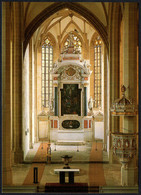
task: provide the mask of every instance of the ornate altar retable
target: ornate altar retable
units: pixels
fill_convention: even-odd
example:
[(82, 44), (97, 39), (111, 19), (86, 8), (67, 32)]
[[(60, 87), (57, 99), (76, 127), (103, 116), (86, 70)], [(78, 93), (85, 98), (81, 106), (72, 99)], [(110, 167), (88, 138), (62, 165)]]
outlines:
[(52, 74), (53, 78), (53, 84), (54, 92), (53, 97), (54, 107), (53, 114), (50, 118), (50, 132), (51, 140), (60, 143), (65, 143), (65, 142), (73, 144), (82, 144), (91, 137), (92, 129), (92, 116), (87, 116), (88, 108), (88, 95), (90, 75), (90, 64), (86, 61), (81, 59), (81, 54), (76, 51), (73, 46), (68, 46), (67, 50), (61, 54), (59, 60), (54, 65)]

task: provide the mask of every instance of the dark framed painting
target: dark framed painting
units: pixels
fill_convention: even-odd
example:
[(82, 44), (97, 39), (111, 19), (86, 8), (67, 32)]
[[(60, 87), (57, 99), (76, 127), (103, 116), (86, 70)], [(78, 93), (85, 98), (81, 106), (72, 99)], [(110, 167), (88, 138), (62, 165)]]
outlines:
[(78, 114), (80, 117), (81, 113), (81, 89), (78, 88), (78, 84), (64, 84), (63, 87), (63, 89), (61, 89), (61, 115), (63, 116), (65, 114)]

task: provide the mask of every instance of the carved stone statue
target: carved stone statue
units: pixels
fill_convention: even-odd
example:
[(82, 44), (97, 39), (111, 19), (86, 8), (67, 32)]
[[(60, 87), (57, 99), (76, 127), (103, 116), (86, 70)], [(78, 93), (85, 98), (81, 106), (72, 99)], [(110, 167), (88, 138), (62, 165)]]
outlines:
[(93, 107), (93, 101), (92, 97), (89, 98), (88, 107), (90, 111), (91, 111)]
[(87, 68), (86, 61), (84, 61), (84, 67)]

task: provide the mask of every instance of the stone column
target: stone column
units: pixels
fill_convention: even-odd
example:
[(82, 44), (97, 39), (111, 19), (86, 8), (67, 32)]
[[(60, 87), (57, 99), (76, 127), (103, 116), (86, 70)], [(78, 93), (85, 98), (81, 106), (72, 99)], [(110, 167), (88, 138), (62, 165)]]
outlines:
[(22, 125), (22, 136), (23, 144), (22, 142), (24, 153), (24, 158), (25, 158), (27, 154), (29, 149), (29, 145), (30, 141), (29, 140), (30, 135), (28, 134), (30, 134), (29, 129), (29, 45), (28, 43), (26, 50), (24, 58), (24, 62), (22, 68), (22, 87), (23, 85), (22, 90), (22, 122), (23, 120)]
[[(137, 102), (137, 35), (138, 37), (137, 30), (137, 3), (125, 3), (124, 16), (123, 15), (124, 19), (123, 29), (124, 27), (123, 33), (124, 31), (123, 38), (123, 82), (125, 86), (125, 87), (129, 87), (126, 92), (125, 91), (127, 97), (135, 99), (134, 100), (136, 104)], [(136, 117), (124, 117), (123, 126), (123, 132), (127, 133), (130, 132), (136, 132)]]
[(38, 135), (37, 120), (37, 48), (35, 48), (34, 63), (35, 61), (34, 66), (34, 141), (37, 142), (38, 142)]
[[(110, 53), (110, 87), (110, 102), (111, 104), (114, 100), (119, 98), (119, 64), (119, 30), (118, 32), (119, 26), (119, 4), (115, 3), (114, 4), (113, 10), (112, 27), (111, 36)], [(114, 132), (118, 131), (119, 125), (119, 121), (118, 117), (115, 117), (111, 118), (111, 130)]]
[(107, 106), (108, 96), (108, 92), (107, 88), (108, 88), (107, 78), (108, 74), (107, 71), (108, 73), (107, 60), (107, 50), (105, 46), (104, 47), (104, 83), (103, 81), (104, 87), (104, 93), (102, 98), (104, 99), (104, 147), (103, 147), (105, 151), (107, 148), (107, 127), (108, 129), (107, 123), (108, 119), (107, 114), (108, 111)]
[(11, 185), (12, 183), (12, 179), (11, 160), (11, 111), (10, 98), (11, 100), (10, 91), (10, 3), (8, 2), (3, 2), (2, 5), (3, 12), (1, 13), (3, 14), (2, 17), (2, 74), (0, 78), (2, 78), (1, 82), (0, 83), (2, 83), (2, 128), (2, 167), (3, 171), (2, 176), (2, 185)]
[(15, 2), (13, 3), (14, 13), (14, 150), (15, 154), (14, 155), (15, 163), (21, 163), (23, 160), (22, 140), (22, 66), (23, 62), (22, 57), (23, 51), (23, 47), (22, 43), (23, 39), (23, 31), (22, 33), (23, 25), (22, 19), (23, 17), (22, 12), (23, 8), (22, 6), (22, 2)]
[(34, 138), (34, 123), (35, 125), (34, 116), (34, 74), (35, 60), (35, 54), (34, 50), (35, 52), (34, 48), (34, 44), (32, 40), (32, 139), (33, 145), (35, 141)]
[[(110, 57), (109, 55), (110, 69), (110, 107), (114, 100), (119, 98), (119, 5), (121, 4), (117, 3), (113, 3), (112, 6), (113, 6), (112, 11), (113, 11), (111, 15), (111, 24), (109, 25), (111, 29), (110, 30), (109, 44), (110, 43), (109, 51)], [(110, 117), (110, 134), (109, 139), (110, 159), (109, 159), (111, 163), (113, 162), (112, 147), (112, 142), (111, 133), (118, 132), (119, 130), (119, 117)]]
[(13, 4), (11, 4), (11, 17), (10, 15), (11, 21), (11, 25), (10, 34), (11, 38), (10, 43), (10, 49), (11, 53), (10, 60), (11, 58), (10, 66), (11, 78), (10, 82), (11, 86), (11, 151), (12, 149), (11, 154), (12, 165), (14, 165), (14, 122), (13, 124), (14, 118), (14, 107), (13, 109), (14, 101), (14, 83), (13, 85), (14, 81), (14, 56), (13, 58), (14, 52), (14, 17), (13, 8)]
[[(127, 87), (129, 87), (126, 92), (126, 96), (130, 98), (134, 98), (135, 103), (137, 103), (137, 36), (138, 38), (137, 29), (137, 3), (125, 3), (123, 18), (124, 19), (123, 30), (123, 84)], [(133, 185), (137, 184), (137, 174), (136, 169), (137, 171), (135, 159), (133, 159), (133, 160), (129, 162), (127, 167), (122, 166), (121, 171), (122, 185), (129, 185), (133, 186)], [(126, 133), (136, 133), (137, 131), (137, 118), (136, 116), (132, 117), (125, 116), (123, 119), (123, 132)]]
[(30, 134), (29, 138), (30, 136), (30, 140), (29, 147), (32, 148), (33, 148), (33, 143), (32, 128), (32, 98), (33, 100), (32, 93), (32, 38), (29, 43), (29, 130)]

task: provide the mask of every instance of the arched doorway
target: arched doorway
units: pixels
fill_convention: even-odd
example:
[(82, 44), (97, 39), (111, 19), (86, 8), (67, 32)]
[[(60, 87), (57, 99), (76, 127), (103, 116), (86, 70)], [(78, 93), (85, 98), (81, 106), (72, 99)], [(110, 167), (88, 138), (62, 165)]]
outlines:
[[(45, 12), (45, 9), (38, 17), (38, 22), (32, 21), (26, 31), (25, 35), (28, 34), (33, 35), (30, 40), (28, 45), (29, 49), (28, 53), (25, 53), (25, 60), (30, 56), (32, 62), (28, 65), (31, 67), (29, 73), (31, 77), (32, 83), (28, 92), (30, 97), (32, 97), (32, 111), (30, 114), (30, 119), (26, 126), (30, 126), (30, 131), (28, 140), (29, 144), (29, 148), (32, 148), (33, 144), (44, 139), (48, 139), (48, 133), (51, 137), (54, 136), (58, 136), (54, 130), (54, 126), (59, 127), (53, 123), (55, 122), (60, 124), (58, 120), (48, 120), (41, 126), (37, 116), (42, 117), (43, 111), (48, 112), (50, 108), (51, 103), (55, 98), (54, 92), (55, 88), (51, 91), (52, 84), (50, 84), (49, 79), (53, 76), (48, 72), (53, 71), (54, 67), (53, 63), (57, 62), (61, 62), (60, 55), (62, 51), (67, 45), (67, 41), (69, 42), (68, 34), (69, 36), (71, 34), (74, 39), (75, 44), (74, 47), (78, 44), (81, 49), (81, 55), (79, 63), (84, 64), (91, 65), (90, 70), (90, 75), (88, 81), (89, 84), (87, 88), (87, 99), (85, 103), (87, 106), (89, 99), (93, 99), (92, 103), (97, 100), (97, 107), (96, 105), (91, 109), (86, 108), (90, 111), (86, 114), (91, 115), (92, 120), (83, 120), (83, 124), (80, 125), (83, 130), (86, 123), (88, 123), (87, 130), (85, 133), (85, 141), (91, 141), (94, 139), (98, 139), (103, 140), (103, 149), (107, 149), (106, 145), (107, 141), (106, 134), (104, 130), (104, 126), (106, 126), (107, 122), (104, 118), (104, 116), (108, 109), (104, 109), (106, 103), (106, 99), (104, 99), (104, 94), (106, 89), (104, 87), (104, 79), (107, 77), (104, 77), (104, 70), (107, 66), (107, 61), (105, 60), (107, 55), (107, 51), (106, 41), (104, 35), (106, 38), (106, 32), (103, 25), (90, 13), (86, 14), (85, 8), (76, 12), (76, 5), (71, 3), (58, 3), (60, 4), (55, 4), (50, 7), (53, 11), (51, 12)], [(51, 46), (53, 52), (52, 61), (47, 61), (43, 58), (51, 58), (48, 54), (42, 53), (46, 50), (42, 46), (45, 42)], [(49, 94), (50, 99), (43, 100), (45, 94)], [(51, 68), (49, 71), (48, 67), (44, 68), (46, 63), (47, 64), (50, 64)], [(27, 36), (25, 39), (25, 43), (24, 46), (26, 46), (26, 42), (31, 37)], [(48, 106), (44, 106), (42, 100), (47, 102)], [(53, 127), (51, 135), (49, 132), (51, 127)], [(71, 60), (66, 62), (71, 65)], [(33, 34), (33, 29), (37, 30)], [(85, 12), (85, 18), (83, 17)], [(93, 68), (95, 63), (95, 69)], [(57, 10), (59, 12), (54, 12)], [(47, 82), (49, 84), (44, 84)], [(44, 17), (44, 21), (42, 20)], [(84, 116), (84, 114), (80, 113)]]

